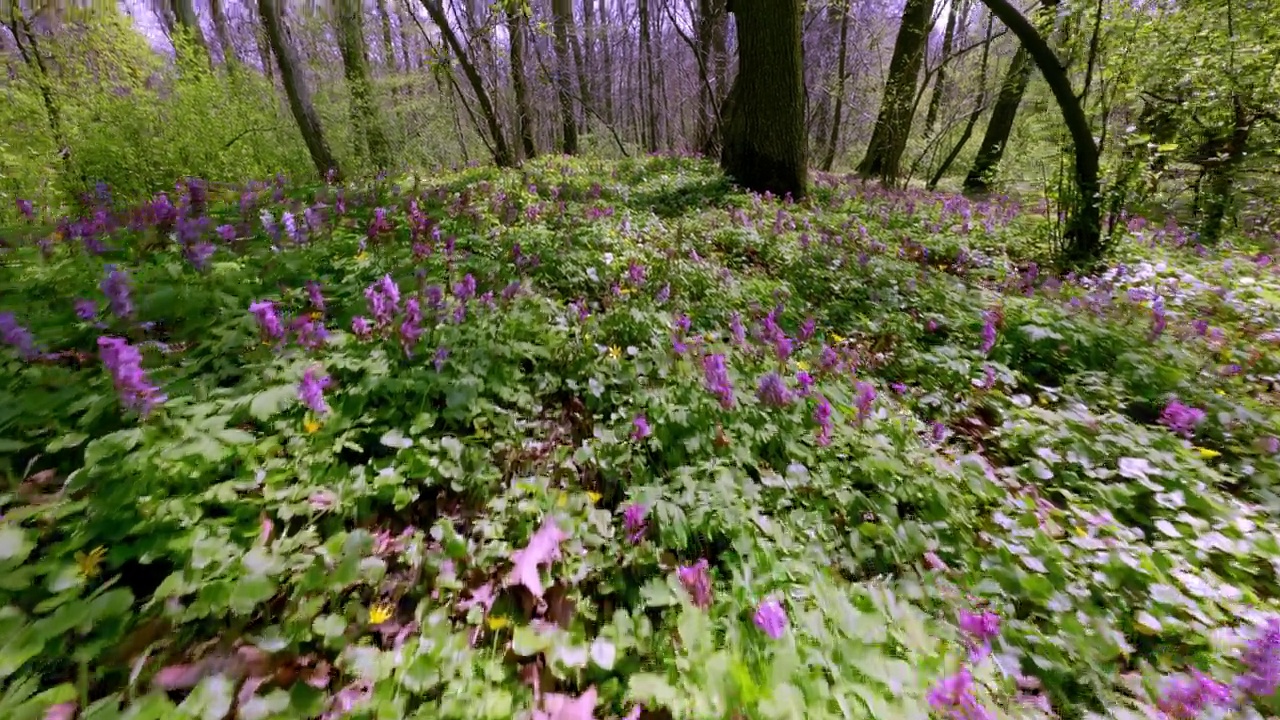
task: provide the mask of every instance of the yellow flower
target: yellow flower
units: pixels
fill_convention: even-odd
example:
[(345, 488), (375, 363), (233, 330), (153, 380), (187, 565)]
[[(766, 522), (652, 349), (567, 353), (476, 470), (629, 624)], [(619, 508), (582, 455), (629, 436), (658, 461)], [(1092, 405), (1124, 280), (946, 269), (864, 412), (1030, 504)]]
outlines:
[(847, 339), (835, 333), (831, 333), (830, 337), (834, 343), (841, 343)]
[(1203, 459), (1211, 459), (1221, 456), (1220, 452), (1207, 448), (1195, 447), (1196, 450)]
[(388, 621), (394, 615), (394, 606), (390, 603), (385, 602), (376, 603), (369, 609), (368, 616), (369, 625), (378, 625)]
[(622, 352), (620, 348), (616, 346), (609, 346), (608, 351), (609, 357), (616, 360), (621, 358)]
[(568, 498), (567, 494), (561, 493), (557, 498), (556, 503), (556, 507), (561, 508), (566, 507), (568, 502)]
[(631, 288), (627, 287), (620, 287), (619, 290), (619, 294), (623, 296), (628, 295), (632, 292)]
[(796, 361), (796, 365), (799, 370), (804, 371), (808, 371), (810, 366), (807, 362), (803, 361)]
[(315, 420), (309, 418), (304, 421), (303, 428), (309, 434), (315, 434), (321, 427), (321, 423)]
[(368, 256), (367, 253), (362, 251), (358, 253), (355, 257), (356, 261), (362, 262), (366, 260)]
[(313, 311), (310, 315), (311, 320), (319, 320), (323, 317), (323, 313), (317, 311)]
[(587, 495), (589, 499), (593, 505), (599, 502), (602, 497), (601, 493), (591, 491), (587, 491)]
[(486, 619), (486, 623), (489, 629), (493, 631), (497, 631), (509, 626), (510, 622), (509, 618), (498, 616), (491, 616)]
[(86, 578), (92, 578), (98, 575), (100, 571), (100, 566), (106, 554), (106, 549), (99, 545), (87, 554), (83, 552), (76, 552), (75, 558), (82, 576)]
[(1087, 531), (1083, 527), (1077, 526), (1074, 529), (1077, 535), (1081, 537), (1087, 537)]

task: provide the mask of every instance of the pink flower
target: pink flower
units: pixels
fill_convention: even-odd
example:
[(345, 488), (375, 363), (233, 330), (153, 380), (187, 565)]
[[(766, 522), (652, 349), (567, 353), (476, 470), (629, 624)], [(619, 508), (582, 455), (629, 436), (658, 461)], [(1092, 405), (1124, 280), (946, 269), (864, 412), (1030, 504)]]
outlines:
[(559, 544), (569, 537), (560, 530), (553, 520), (548, 519), (534, 535), (524, 549), (514, 552), (511, 557), (514, 566), (506, 581), (508, 585), (515, 584), (524, 585), (534, 597), (541, 599), (545, 590), (539, 572), (539, 566), (551, 563), (559, 554)]

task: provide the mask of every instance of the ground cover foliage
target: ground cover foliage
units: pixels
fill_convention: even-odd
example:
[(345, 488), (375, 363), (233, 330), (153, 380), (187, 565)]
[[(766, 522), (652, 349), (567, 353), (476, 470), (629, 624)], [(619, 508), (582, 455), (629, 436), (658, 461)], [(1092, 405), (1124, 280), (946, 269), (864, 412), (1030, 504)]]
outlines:
[(483, 168), (346, 185), (291, 184), (283, 178), (232, 189), (190, 181), (144, 205), (121, 206), (104, 187), (72, 218), (27, 204), (0, 257), (0, 359), (6, 391), (0, 410), (0, 715), (7, 718), (338, 717), (506, 718), (1177, 717), (1272, 715), (1280, 676), (1280, 627), (1275, 614), (1280, 538), (1275, 394), (1280, 288), (1268, 248), (1247, 237), (1208, 251), (1180, 228), (1129, 217), (1112, 267), (1091, 277), (1059, 277), (1037, 267), (1032, 249), (1044, 246), (1046, 208), (879, 188), (822, 175), (805, 206), (735, 192), (709, 163), (652, 156), (622, 163), (545, 158), (514, 172)]

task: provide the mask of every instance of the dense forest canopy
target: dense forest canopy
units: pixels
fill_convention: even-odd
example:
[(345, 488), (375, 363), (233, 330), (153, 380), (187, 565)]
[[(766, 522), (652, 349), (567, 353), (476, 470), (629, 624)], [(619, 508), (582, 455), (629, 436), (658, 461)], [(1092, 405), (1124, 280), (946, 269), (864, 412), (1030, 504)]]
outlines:
[(131, 0), (115, 3), (0, 0), (0, 708), (1, 720), (356, 718), (659, 720), (1276, 718), (1280, 707), (1280, 1), (1258, 0)]

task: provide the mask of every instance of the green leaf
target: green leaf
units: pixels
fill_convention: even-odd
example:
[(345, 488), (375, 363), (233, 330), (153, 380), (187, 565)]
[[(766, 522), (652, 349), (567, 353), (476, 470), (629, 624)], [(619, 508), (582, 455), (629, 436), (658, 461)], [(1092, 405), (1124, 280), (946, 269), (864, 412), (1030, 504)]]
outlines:
[(296, 398), (296, 387), (290, 384), (276, 386), (267, 390), (257, 393), (250, 402), (249, 411), (251, 416), (259, 420), (265, 420), (282, 411)]
[(344, 633), (348, 625), (346, 621), (342, 616), (334, 614), (326, 614), (315, 619), (312, 624), (312, 631), (326, 639), (340, 636)]
[(531, 626), (523, 625), (515, 628), (512, 638), (512, 650), (518, 655), (527, 657), (535, 655), (548, 649), (552, 644), (551, 638), (540, 634)]
[(28, 534), (21, 528), (11, 524), (0, 525), (0, 560), (10, 560), (21, 562), (27, 558), (34, 546)]

